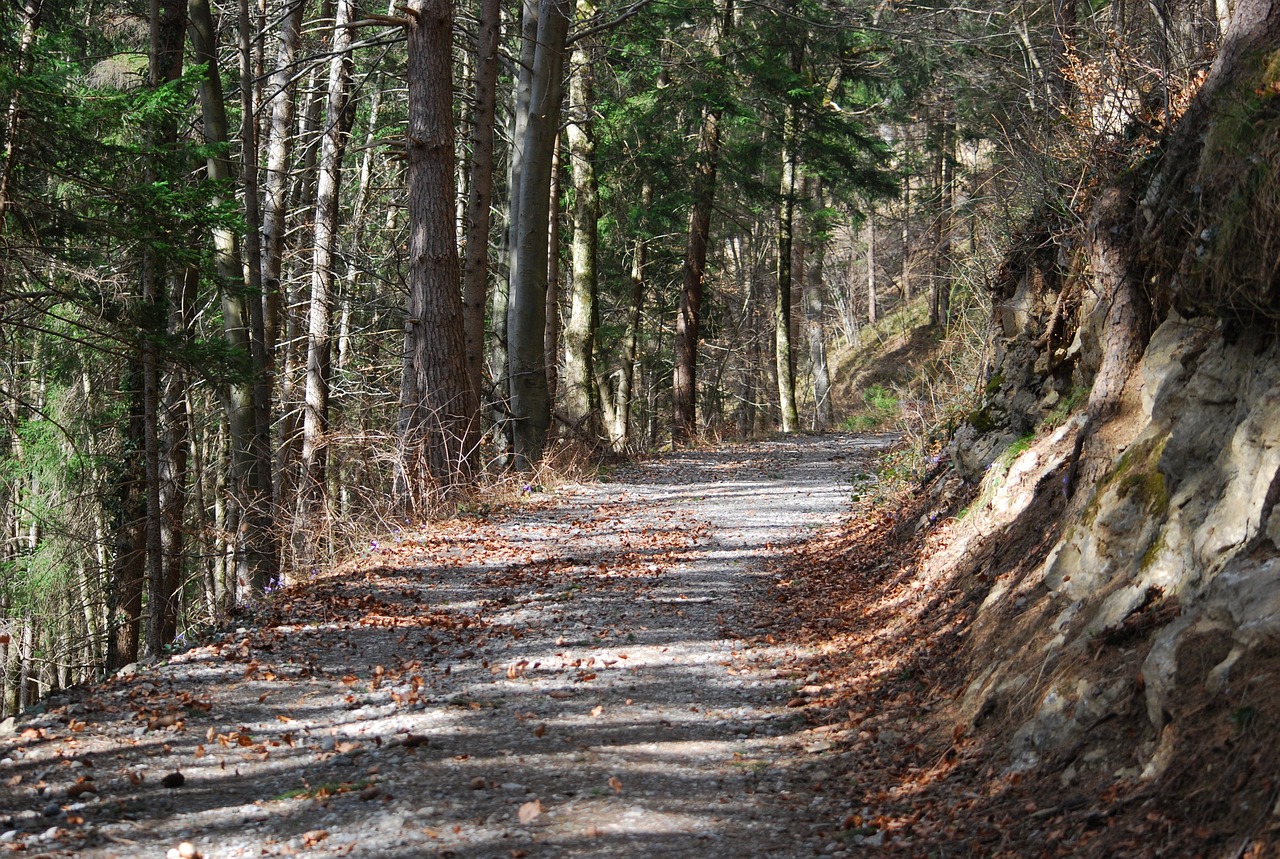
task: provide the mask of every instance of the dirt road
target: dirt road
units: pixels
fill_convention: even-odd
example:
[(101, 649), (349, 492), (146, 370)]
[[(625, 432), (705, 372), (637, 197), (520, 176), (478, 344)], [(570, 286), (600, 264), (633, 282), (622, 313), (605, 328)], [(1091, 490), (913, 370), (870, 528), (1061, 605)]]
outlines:
[(377, 541), (349, 568), (278, 594), (239, 629), (97, 688), (66, 694), (0, 740), (0, 852), (22, 848), (24, 856), (162, 857), (186, 841), (202, 856), (705, 857), (850, 855), (870, 847), (856, 832), (833, 839), (823, 815), (826, 741), (802, 716), (805, 695), (817, 694), (823, 679), (794, 668), (805, 655), (759, 626), (775, 548), (837, 520), (847, 506), (853, 473), (865, 469), (885, 440), (832, 434), (665, 456), (623, 470), (605, 482), (573, 487), (499, 515), (431, 526)]

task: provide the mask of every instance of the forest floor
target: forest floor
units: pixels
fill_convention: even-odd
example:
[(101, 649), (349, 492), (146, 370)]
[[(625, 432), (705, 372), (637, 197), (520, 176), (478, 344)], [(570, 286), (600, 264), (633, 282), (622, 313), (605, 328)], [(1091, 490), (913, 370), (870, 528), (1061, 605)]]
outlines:
[(844, 854), (854, 841), (878, 844), (887, 836), (876, 828), (841, 828), (848, 813), (842, 790), (826, 787), (836, 738), (818, 714), (826, 679), (808, 666), (813, 650), (774, 631), (773, 590), (786, 549), (846, 515), (855, 471), (870, 469), (887, 438), (829, 435), (678, 453), (628, 466), (604, 482), (570, 487), (489, 516), (439, 523), (371, 544), (363, 556), (340, 570), (278, 593), (243, 625), (159, 663), (59, 697), (0, 741), (0, 847), (28, 855), (161, 856), (187, 841), (202, 856), (772, 856)]
[[(599, 481), (539, 493), (494, 513), (435, 523), (371, 543), (358, 559), (275, 594), (231, 629), (158, 663), (128, 670), (100, 685), (69, 691), (0, 733), (0, 855), (106, 857), (520, 857), (1081, 856), (1195, 856), (1202, 833), (1136, 785), (1061, 781), (1057, 767), (1023, 773), (1007, 766), (999, 716), (975, 732), (956, 712), (964, 685), (985, 656), (971, 652), (966, 635), (986, 589), (961, 570), (952, 579), (921, 576), (922, 561), (953, 541), (945, 516), (968, 499), (945, 475), (924, 491), (850, 501), (866, 490), (891, 437), (832, 434), (687, 451), (639, 461)], [(1033, 560), (1043, 551), (1030, 543), (1011, 548)]]

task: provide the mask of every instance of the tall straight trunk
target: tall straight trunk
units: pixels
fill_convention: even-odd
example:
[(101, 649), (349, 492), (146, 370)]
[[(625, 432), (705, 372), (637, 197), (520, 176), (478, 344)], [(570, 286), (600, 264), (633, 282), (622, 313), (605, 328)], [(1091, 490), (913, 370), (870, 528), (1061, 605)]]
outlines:
[(910, 177), (906, 177), (903, 184), (903, 207), (901, 236), (902, 248), (901, 277), (902, 291), (904, 304), (909, 304), (912, 299), (911, 276), (911, 262), (912, 250), (910, 246), (910, 198), (911, 188)]
[[(562, 168), (563, 146), (558, 137), (552, 158), (548, 211), (545, 308), (543, 344), (543, 359), (547, 382), (547, 399), (550, 411), (554, 412), (557, 397), (561, 327), (561, 277), (560, 256), (561, 234)], [(553, 419), (548, 428), (548, 439), (554, 438), (556, 427)]]
[(496, 92), (501, 14), (501, 0), (481, 0), (477, 33), (472, 125), (470, 177), (465, 222), (466, 236), (463, 278), (464, 349), (469, 384), (478, 398), (483, 382), (485, 314), (489, 265), (489, 248), (494, 166), (494, 145), (496, 114)]
[[(628, 448), (640, 327), (646, 289), (646, 272), (648, 248), (648, 237), (641, 235), (635, 240), (630, 277), (631, 293), (628, 315), (628, 323), (622, 347), (623, 364), (618, 376), (610, 440), (614, 449), (621, 452)], [(649, 175), (643, 181), (641, 193), (641, 211), (647, 211), (652, 205), (654, 194), (654, 183)]]
[(865, 230), (866, 264), (866, 277), (868, 312), (868, 323), (874, 325), (878, 318), (878, 299), (876, 282), (875, 259), (875, 233), (874, 212), (870, 212), (867, 218)]
[(564, 52), (569, 20), (565, 0), (541, 0), (526, 131), (524, 136), (520, 183), (517, 193), (518, 215), (515, 225), (517, 240), (513, 258), (515, 267), (511, 275), (507, 319), (510, 408), (513, 416), (514, 452), (518, 469), (528, 470), (540, 460), (550, 423), (550, 414), (544, 350), (551, 167), (558, 134)]
[[(189, 384), (186, 370), (180, 366), (173, 366), (164, 375), (161, 394), (162, 412), (160, 498), (164, 572), (160, 596), (163, 621), (161, 640), (168, 644), (176, 635), (180, 610), (177, 600), (186, 564), (185, 518), (189, 488), (190, 426), (186, 405)], [(180, 342), (188, 337), (194, 325), (195, 307), (200, 274), (197, 266), (187, 266), (181, 286), (171, 305), (169, 316), (169, 336)]]
[[(797, 431), (799, 423), (795, 397), (795, 360), (791, 334), (792, 310), (794, 222), (798, 167), (798, 158), (796, 149), (797, 120), (793, 106), (787, 106), (784, 120), (781, 185), (778, 215), (777, 250), (777, 288), (774, 310), (775, 355), (778, 389), (781, 431), (787, 433)], [(793, 65), (798, 59), (798, 52), (793, 52)]]
[[(142, 327), (146, 334), (142, 337), (141, 352), (146, 521), (145, 531), (148, 622), (145, 629), (145, 654), (152, 657), (158, 656), (164, 644), (165, 618), (168, 602), (164, 593), (165, 571), (163, 549), (161, 490), (160, 411), (161, 358), (157, 343), (168, 324), (167, 262), (155, 247), (144, 252), (142, 268)], [(153, 90), (179, 79), (182, 73), (184, 36), (187, 20), (187, 0), (152, 0), (150, 7), (151, 31), (149, 85)], [(174, 122), (166, 121), (154, 133), (153, 141), (160, 150), (171, 146), (178, 136)], [(157, 175), (154, 166), (148, 165), (147, 178), (152, 181), (167, 181), (169, 177)]]
[(301, 29), (305, 0), (283, 0), (276, 65), (266, 89), (267, 105), (270, 111), (262, 213), (262, 232), (263, 242), (262, 281), (265, 319), (264, 330), (269, 367), (274, 368), (274, 355), (283, 318), (282, 284), (283, 254), (289, 203), (289, 161), (294, 138), (293, 127), (296, 102), (293, 65), (301, 40)]
[[(816, 431), (825, 431), (833, 424), (834, 419), (829, 369), (827, 359), (824, 318), (825, 262), (828, 239), (824, 231), (813, 225), (810, 230), (809, 245), (809, 261), (804, 282), (805, 319), (809, 355), (812, 374), (815, 409), (813, 426)], [(823, 209), (821, 182), (814, 179), (812, 196), (818, 209)]]
[[(282, 267), (281, 294), (283, 336), (274, 350), (278, 367), (280, 415), (275, 473), (274, 502), (277, 510), (283, 511), (292, 506), (296, 509), (301, 499), (302, 470), (301, 455), (304, 416), (305, 374), (307, 355), (304, 311), (310, 288), (310, 269), (299, 252), (286, 260), (291, 263), (287, 272)], [(303, 148), (296, 158), (298, 168), (286, 177), (290, 187), (286, 196), (292, 200), (292, 216), (283, 222), (287, 232), (297, 232), (305, 236), (313, 230), (318, 176), (317, 165), (326, 88), (322, 83), (321, 66), (312, 64), (299, 98), (306, 105), (297, 118), (297, 139)], [(297, 554), (291, 544), (281, 546), (281, 563), (285, 561), (290, 553)], [(333, 2), (326, 2), (323, 14), (333, 15)], [(302, 222), (294, 229), (287, 229), (293, 219)], [(312, 247), (308, 237), (300, 240), (304, 247)]]
[(509, 399), (510, 384), (509, 347), (507, 331), (511, 284), (519, 268), (517, 235), (520, 222), (520, 190), (523, 172), (525, 142), (533, 80), (533, 66), (537, 50), (539, 13), (538, 0), (523, 0), (520, 6), (520, 52), (515, 74), (507, 125), (510, 147), (507, 168), (506, 224), (503, 233), (503, 256), (505, 269), (495, 280), (490, 311), (492, 334), (488, 358), (493, 387), (485, 392), (493, 427), (493, 438), (497, 453), (496, 462), (505, 468), (514, 462), (514, 426)]
[(113, 556), (107, 595), (107, 614), (108, 632), (106, 670), (114, 670), (136, 661), (139, 657), (144, 586), (146, 571), (146, 505), (143, 461), (144, 455), (141, 368), (138, 362), (132, 361), (122, 381), (121, 395), (125, 414), (124, 445), (114, 483), (115, 511)]
[(935, 120), (931, 123), (930, 137), (936, 143), (931, 173), (933, 189), (932, 204), (932, 251), (930, 257), (929, 304), (928, 324), (933, 327), (945, 322), (942, 309), (942, 295), (944, 284), (949, 289), (944, 263), (946, 252), (944, 245), (950, 238), (946, 223), (945, 189), (946, 133), (946, 124)]
[[(594, 357), (598, 312), (596, 307), (598, 284), (597, 268), (599, 211), (594, 123), (594, 86), (595, 38), (586, 37), (575, 44), (570, 66), (569, 85), (570, 119), (567, 130), (574, 201), (570, 311), (564, 334), (564, 401), (567, 416), (594, 438), (600, 433), (599, 406), (595, 382)], [(579, 20), (588, 21), (596, 8), (592, 0), (578, 0), (576, 13)]]
[[(698, 346), (711, 215), (715, 197), (720, 141), (722, 109), (717, 105), (704, 108), (703, 123), (700, 131), (684, 261), (682, 271), (680, 299), (675, 329), (672, 396), (673, 414), (673, 444), (687, 443), (697, 435), (696, 407)], [(707, 38), (710, 54), (717, 58), (722, 55), (724, 38), (731, 28), (733, 17), (733, 0), (725, 0), (712, 22)]]
[[(247, 598), (262, 591), (275, 571), (275, 551), (271, 544), (271, 480), (265, 376), (259, 259), (250, 258), (246, 268), (237, 235), (225, 226), (213, 228), (217, 280), (221, 296), (224, 336), (231, 349), (247, 358), (253, 378), (229, 384), (225, 398), (231, 441), (232, 504), (238, 598)], [(207, 77), (200, 88), (205, 142), (211, 147), (205, 171), (212, 180), (226, 182), (235, 172), (226, 152), (230, 137), (217, 54), (216, 32), (208, 0), (190, 0), (192, 49), (197, 62), (208, 65)], [(249, 242), (257, 241), (256, 155), (252, 139), (242, 147), (248, 160), (244, 171)], [(245, 283), (245, 272), (249, 272), (251, 283)]]
[(303, 562), (313, 561), (316, 548), (316, 528), (326, 500), (327, 442), (331, 372), (334, 262), (339, 210), (339, 198), (352, 63), (350, 53), (353, 32), (348, 26), (352, 19), (353, 0), (337, 0), (331, 58), (329, 63), (325, 118), (319, 157), (314, 223), (311, 287), (308, 314), (306, 376), (303, 410), (303, 427), (300, 459), (302, 468), (295, 548)]
[(411, 343), (402, 389), (404, 461), (411, 495), (420, 497), (426, 488), (435, 488), (448, 497), (471, 482), (474, 473), (478, 435), (478, 402), (467, 373), (464, 345), (463, 312), (455, 220), (455, 170), (452, 61), (451, 51), (454, 10), (453, 0), (416, 0), (407, 8), (409, 113), (407, 156), (408, 211), (410, 226), (408, 273), (409, 285), (407, 336)]
[[(17, 159), (17, 139), (21, 122), (21, 86), (15, 86), (7, 110), (5, 120), (3, 149), (0, 153), (0, 219), (4, 216), (11, 205), (11, 185), (13, 172)], [(31, 50), (39, 24), (42, 0), (23, 0), (23, 24), (19, 44), (15, 74), (19, 80), (28, 72)]]
[(259, 195), (258, 125), (254, 82), (257, 78), (248, 0), (239, 0), (239, 30), (240, 90), (242, 110), (241, 141), (242, 173), (246, 236), (245, 240), (251, 365), (252, 373), (253, 424), (250, 445), (254, 465), (248, 492), (249, 553), (252, 572), (251, 588), (254, 595), (260, 592), (278, 577), (272, 467), (270, 349), (266, 339), (265, 290), (262, 276), (263, 260)]
[(949, 326), (951, 317), (951, 297), (954, 273), (955, 189), (955, 147), (956, 135), (951, 120), (946, 120), (943, 125), (943, 142), (941, 167), (940, 171), (941, 193), (939, 219), (940, 239), (938, 255), (938, 272), (935, 278), (938, 282), (938, 323), (945, 327)]

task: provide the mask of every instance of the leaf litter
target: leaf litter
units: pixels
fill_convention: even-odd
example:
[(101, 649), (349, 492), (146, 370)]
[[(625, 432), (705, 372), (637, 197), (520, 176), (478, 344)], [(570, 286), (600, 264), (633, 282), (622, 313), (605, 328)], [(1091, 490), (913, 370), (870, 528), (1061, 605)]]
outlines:
[(834, 434), (686, 451), (628, 465), (607, 482), (567, 488), (552, 499), (382, 537), (342, 567), (274, 594), (263, 608), (183, 653), (51, 700), (0, 742), (0, 851), (30, 856), (126, 857), (195, 851), (201, 856), (552, 856), (1075, 855), (1104, 842), (1125, 856), (1125, 838), (1101, 836), (1122, 822), (1053, 792), (1051, 783), (1002, 771), (996, 749), (953, 715), (966, 622), (975, 608), (964, 587), (922, 587), (918, 566), (942, 537), (916, 525), (930, 501), (908, 495), (848, 511), (851, 474), (869, 470), (891, 439)]

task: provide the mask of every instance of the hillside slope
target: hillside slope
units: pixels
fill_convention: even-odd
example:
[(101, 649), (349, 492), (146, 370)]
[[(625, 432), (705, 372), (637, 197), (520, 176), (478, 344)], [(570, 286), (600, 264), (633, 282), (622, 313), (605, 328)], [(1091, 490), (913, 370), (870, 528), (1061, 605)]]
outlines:
[[(892, 538), (858, 529), (827, 551), (849, 560), (843, 585), (820, 584), (837, 599), (860, 589), (863, 613), (894, 607), (903, 627), (890, 648), (883, 621), (849, 640), (868, 658), (895, 659), (930, 679), (913, 693), (926, 704), (917, 738), (943, 761), (969, 762), (970, 803), (989, 812), (995, 840), (971, 842), (983, 853), (1017, 852), (1008, 836), (1061, 839), (1069, 855), (1269, 855), (1278, 849), (1280, 779), (1280, 551), (1280, 345), (1276, 344), (1280, 147), (1280, 19), (1267, 4), (1243, 4), (1200, 92), (1159, 152), (1139, 164), (1116, 163), (1112, 180), (1099, 183), (1074, 225), (1047, 215), (1028, 225), (1000, 273), (995, 304), (995, 356), (982, 404), (956, 433), (949, 451), (955, 477), (940, 477), (926, 495), (878, 522)], [(954, 811), (956, 797), (920, 784), (909, 768), (894, 770), (900, 788), (912, 783)]]

